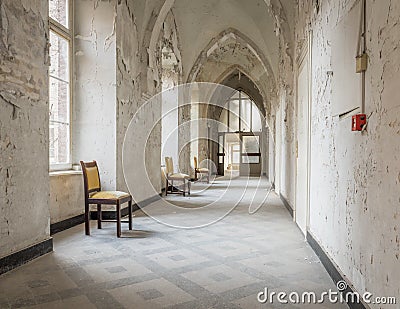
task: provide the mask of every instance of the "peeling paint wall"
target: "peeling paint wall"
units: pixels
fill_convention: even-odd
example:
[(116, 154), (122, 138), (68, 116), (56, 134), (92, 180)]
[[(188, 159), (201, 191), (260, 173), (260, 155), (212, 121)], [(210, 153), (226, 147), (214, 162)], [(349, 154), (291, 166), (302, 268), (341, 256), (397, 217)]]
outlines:
[(4, 0), (0, 3), (0, 258), (49, 238), (49, 178), (48, 173), (49, 165), (48, 142), (48, 70), (49, 62), (47, 41), (48, 37), (48, 6), (47, 1), (36, 1)]
[(141, 103), (140, 61), (139, 48), (139, 41), (135, 17), (131, 1), (119, 1), (117, 8), (116, 48), (117, 64), (117, 119), (117, 186), (119, 190), (127, 190), (122, 167), (122, 147), (126, 131), (130, 122)]
[(76, 164), (81, 160), (86, 161), (96, 160), (98, 162), (103, 189), (110, 190), (116, 189), (116, 133), (117, 119), (116, 96), (116, 21), (117, 5), (116, 0), (104, 1), (93, 1), (77, 0), (74, 5), (75, 35), (74, 45), (75, 59), (73, 113), (72, 123), (73, 159)]
[[(349, 12), (356, 2), (346, 0), (319, 0), (319, 7), (314, 6), (315, 1), (300, 1), (298, 9), (298, 21), (296, 27), (296, 41), (298, 46), (304, 41), (309, 27), (313, 31), (312, 50), (312, 104), (311, 163), (310, 230), (359, 292), (370, 291), (376, 296), (400, 296), (400, 181), (400, 131), (398, 91), (398, 82), (400, 78), (400, 44), (398, 38), (400, 34), (400, 2), (388, 0), (376, 1), (367, 0), (367, 52), (369, 56), (368, 69), (366, 75), (366, 113), (369, 119), (368, 127), (364, 133), (351, 132), (351, 118), (341, 120), (332, 115), (334, 97), (339, 94), (332, 88), (332, 78), (327, 72), (332, 70), (335, 78), (335, 68), (332, 64), (332, 31)], [(381, 308), (376, 305), (371, 308)]]
[[(141, 56), (148, 53), (147, 49), (140, 46), (140, 37), (144, 37), (139, 30), (142, 29), (136, 25), (136, 16), (142, 14), (142, 12), (134, 12), (134, 1), (118, 1), (117, 10), (117, 36), (116, 47), (117, 53), (116, 57), (117, 65), (117, 136), (117, 181), (118, 189), (127, 190), (124, 175), (124, 171), (129, 179), (133, 179), (133, 183), (130, 183), (130, 189), (136, 191), (131, 193), (137, 198), (136, 202), (140, 202), (146, 199), (154, 196), (154, 192), (161, 192), (160, 160), (161, 152), (161, 125), (157, 124), (154, 128), (147, 141), (146, 148), (145, 164), (147, 169), (147, 175), (139, 175), (134, 168), (123, 171), (122, 162), (122, 148), (126, 131), (132, 118), (141, 107), (150, 98), (150, 94), (142, 94), (143, 89), (147, 89), (147, 80), (143, 79), (143, 65)], [(159, 120), (161, 115), (161, 104), (158, 109), (146, 110), (144, 114), (146, 119), (138, 119), (139, 122), (144, 121), (151, 123), (152, 119)], [(148, 176), (154, 187), (154, 191), (146, 191), (142, 181), (143, 178)], [(141, 151), (139, 144), (134, 146), (137, 151)], [(143, 162), (139, 162), (136, 164), (143, 164)], [(139, 19), (142, 20), (143, 16)]]

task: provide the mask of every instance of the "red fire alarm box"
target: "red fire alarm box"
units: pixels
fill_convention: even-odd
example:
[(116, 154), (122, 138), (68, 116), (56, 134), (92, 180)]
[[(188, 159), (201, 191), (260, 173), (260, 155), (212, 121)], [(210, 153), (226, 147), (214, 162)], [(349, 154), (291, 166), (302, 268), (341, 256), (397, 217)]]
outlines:
[(357, 114), (352, 116), (352, 131), (362, 131), (363, 127), (366, 123), (366, 114)]

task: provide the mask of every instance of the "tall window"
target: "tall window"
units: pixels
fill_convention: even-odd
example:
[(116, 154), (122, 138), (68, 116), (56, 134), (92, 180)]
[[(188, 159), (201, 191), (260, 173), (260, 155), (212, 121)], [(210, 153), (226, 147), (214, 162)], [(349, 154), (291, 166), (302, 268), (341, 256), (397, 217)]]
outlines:
[(236, 91), (232, 96), (227, 102), (224, 107), (221, 114), (220, 119), (219, 132), (262, 132), (262, 125), (261, 116), (258, 108), (248, 95), (241, 91)]
[(70, 20), (70, 5), (69, 0), (49, 0), (50, 45), (49, 94), (49, 135), (50, 143), (49, 147), (50, 169), (52, 170), (67, 169), (71, 168), (71, 135), (70, 120), (71, 98), (71, 74), (70, 69), (71, 65), (72, 45), (72, 26)]

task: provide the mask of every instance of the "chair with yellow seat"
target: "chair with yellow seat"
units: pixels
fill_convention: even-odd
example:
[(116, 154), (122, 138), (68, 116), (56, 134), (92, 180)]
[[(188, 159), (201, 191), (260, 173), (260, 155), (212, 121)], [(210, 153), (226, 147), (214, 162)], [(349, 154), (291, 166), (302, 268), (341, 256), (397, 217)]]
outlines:
[[(190, 176), (186, 174), (180, 173), (174, 173), (173, 162), (172, 157), (165, 157), (165, 167), (166, 189), (166, 194), (167, 196), (168, 192), (173, 193), (182, 193), (185, 197), (186, 189), (187, 188), (188, 195), (190, 195)], [(180, 189), (176, 186), (174, 186), (174, 181), (182, 182), (183, 183), (183, 187), (184, 188)], [(170, 190), (168, 189), (171, 188)]]
[[(129, 230), (132, 230), (132, 197), (129, 193), (118, 191), (101, 191), (101, 185), (98, 167), (96, 161), (86, 162), (80, 161), (82, 169), (84, 181), (85, 203), (85, 231), (86, 235), (90, 235), (90, 211), (89, 204), (97, 204), (97, 221), (98, 229), (102, 229), (102, 222), (117, 222), (117, 237), (121, 237), (121, 222), (125, 223), (129, 223)], [(104, 205), (116, 205), (116, 220), (103, 220), (101, 206)], [(121, 205), (128, 202), (129, 217), (129, 221), (121, 221)]]
[(198, 161), (196, 155), (194, 158), (194, 164), (195, 176), (195, 180), (199, 180), (198, 179), (197, 175), (200, 174), (200, 178), (202, 174), (206, 174), (207, 183), (209, 183), (210, 176), (209, 175), (209, 169), (205, 168), (200, 168), (198, 165)]

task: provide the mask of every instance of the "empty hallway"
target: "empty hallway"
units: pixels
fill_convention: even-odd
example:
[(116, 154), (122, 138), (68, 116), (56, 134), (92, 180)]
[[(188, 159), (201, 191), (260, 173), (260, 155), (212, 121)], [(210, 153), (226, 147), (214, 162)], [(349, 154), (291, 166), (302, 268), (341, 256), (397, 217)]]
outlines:
[(52, 308), (307, 308), (400, 309), (400, 0), (0, 0), (0, 309), (21, 307)]

